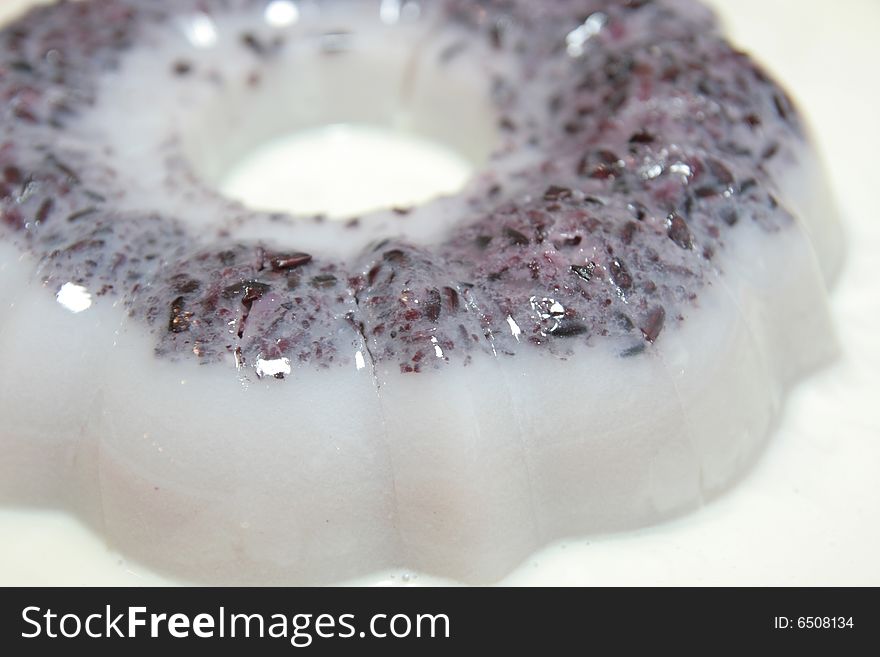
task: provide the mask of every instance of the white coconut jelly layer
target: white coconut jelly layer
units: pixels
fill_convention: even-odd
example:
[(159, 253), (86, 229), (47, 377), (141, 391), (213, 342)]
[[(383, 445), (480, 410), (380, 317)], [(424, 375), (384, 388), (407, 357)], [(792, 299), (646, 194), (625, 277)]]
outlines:
[[(455, 56), (462, 39), (471, 37), (461, 29), (439, 25), (434, 5), (392, 2), (398, 11), (379, 15), (377, 3), (335, 2), (322, 4), (300, 3), (295, 21), (287, 23), (258, 12), (227, 12), (210, 18), (198, 12), (177, 17), (175, 29), (151, 30), (136, 50), (126, 54), (125, 66), (100, 78), (100, 105), (76, 122), (70, 147), (85, 143), (106, 144), (106, 162), (113, 176), (123, 175), (126, 192), (117, 202), (119, 210), (138, 212), (148, 206), (167, 216), (178, 216), (184, 208), (187, 224), (203, 228), (209, 238), (222, 231), (232, 239), (263, 240), (323, 254), (349, 258), (373, 242), (393, 237), (428, 242), (440, 238), (469, 211), (468, 199), (488, 187), (501, 172), (485, 170), (492, 153), (500, 147), (488, 80), (496, 69), (510, 74), (514, 66), (506, 57), (492, 56), (484, 44), (472, 44), (468, 56)], [(371, 203), (363, 190), (339, 184), (337, 195), (364, 198), (360, 203), (335, 202), (329, 217), (309, 200), (306, 181), (294, 181), (306, 194), (298, 200), (289, 192), (275, 195), (279, 207), (271, 207), (272, 191), (242, 193), (235, 166), (256, 150), (286, 139), (308, 139), (309, 133), (351, 124), (399, 136), (409, 144), (436, 143), (447, 149), (449, 161), (437, 164), (456, 171), (439, 173), (456, 184), (431, 191), (427, 181), (413, 203), (406, 196), (383, 204), (381, 191)], [(339, 168), (384, 168), (399, 181), (407, 162), (380, 159), (372, 162), (340, 162)], [(279, 180), (309, 177), (290, 162)], [(521, 156), (537, 161), (539, 154), (524, 148)], [(243, 35), (254, 37), (254, 46), (242, 45)], [(370, 217), (352, 230), (351, 220), (365, 217)], [(471, 181), (465, 166), (480, 173)], [(230, 200), (250, 202), (248, 207), (230, 204)], [(94, 184), (101, 186), (99, 171)]]
[(473, 582), (486, 582), (505, 574), (533, 550), (556, 538), (650, 524), (695, 506), (729, 486), (757, 456), (779, 411), (784, 388), (835, 354), (835, 343), (826, 312), (824, 285), (811, 244), (798, 227), (771, 236), (756, 228), (739, 234), (723, 268), (686, 322), (637, 358), (623, 358), (607, 344), (585, 349), (563, 364), (547, 353), (521, 354), (514, 358), (479, 357), (470, 365), (415, 378), (356, 357), (365, 346), (352, 343), (353, 367), (334, 370), (295, 368), (285, 383), (231, 379), (221, 370), (155, 359), (148, 335), (113, 304), (100, 300), (74, 314), (33, 278), (33, 265), (2, 246), (3, 296), (0, 353), (9, 370), (23, 375), (0, 382), (4, 422), (0, 496), (8, 503), (59, 506), (79, 515), (119, 550), (161, 570), (199, 581), (242, 583), (313, 583), (339, 580), (390, 567), (405, 567)]

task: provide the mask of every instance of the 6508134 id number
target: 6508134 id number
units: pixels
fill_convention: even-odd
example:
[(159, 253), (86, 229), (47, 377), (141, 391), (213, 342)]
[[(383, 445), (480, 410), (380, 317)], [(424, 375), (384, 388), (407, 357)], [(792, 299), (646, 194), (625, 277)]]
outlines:
[(795, 618), (782, 616), (778, 616), (774, 618), (774, 629), (852, 629), (854, 625), (853, 617), (836, 616), (804, 616)]

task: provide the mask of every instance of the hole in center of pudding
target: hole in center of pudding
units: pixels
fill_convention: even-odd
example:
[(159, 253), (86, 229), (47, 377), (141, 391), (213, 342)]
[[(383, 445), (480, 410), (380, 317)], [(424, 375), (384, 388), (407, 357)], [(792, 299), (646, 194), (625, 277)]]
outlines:
[(350, 36), (328, 45), (325, 35), (316, 41), (308, 38), (293, 42), (266, 61), (235, 74), (227, 74), (182, 127), (184, 153), (197, 176), (222, 194), (257, 210), (345, 220), (385, 209), (408, 209), (462, 191), (476, 171), (486, 166), (496, 145), (498, 118), (491, 101), (491, 86), (475, 54), (443, 59), (440, 48), (422, 47), (410, 37), (398, 39)]
[(450, 147), (417, 134), (366, 124), (334, 124), (295, 132), (269, 141), (252, 150), (225, 172), (218, 184), (219, 190), (226, 196), (255, 209), (303, 215), (322, 215), (332, 219), (345, 219), (389, 208), (409, 209), (443, 196), (455, 194), (465, 187), (478, 164)]

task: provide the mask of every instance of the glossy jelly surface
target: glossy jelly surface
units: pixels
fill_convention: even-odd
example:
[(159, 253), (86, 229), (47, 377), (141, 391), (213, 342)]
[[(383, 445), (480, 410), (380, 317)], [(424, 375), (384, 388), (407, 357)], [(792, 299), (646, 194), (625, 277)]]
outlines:
[[(188, 577), (213, 581), (326, 582), (398, 564), (476, 582), (497, 578), (533, 549), (560, 536), (644, 525), (681, 511), (724, 488), (755, 458), (779, 409), (785, 387), (835, 352), (823, 295), (841, 260), (839, 231), (798, 113), (783, 90), (719, 35), (711, 14), (692, 1), (534, 2), (161, 2), (94, 0), (36, 10), (0, 33), (0, 91), (7, 100), (0, 130), (3, 305), (0, 351), (20, 376), (0, 382), (6, 422), (3, 493), (13, 500), (54, 504), (63, 499), (126, 552)], [(341, 221), (250, 210), (215, 191), (216, 182), (246, 149), (287, 130), (351, 121), (388, 126), (449, 144), (478, 171), (464, 191), (415, 207), (391, 208)]]

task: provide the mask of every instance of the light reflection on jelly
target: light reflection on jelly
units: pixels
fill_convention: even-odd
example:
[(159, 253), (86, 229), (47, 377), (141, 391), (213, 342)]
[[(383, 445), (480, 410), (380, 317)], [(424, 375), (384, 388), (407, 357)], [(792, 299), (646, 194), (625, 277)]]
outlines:
[(291, 363), (289, 358), (281, 358), (268, 360), (260, 358), (258, 359), (255, 367), (257, 376), (261, 378), (266, 377), (283, 377), (291, 374), (292, 370)]
[(268, 24), (274, 27), (286, 27), (296, 23), (299, 19), (300, 15), (298, 7), (292, 0), (274, 0), (267, 5), (265, 12), (265, 19)]
[(681, 162), (676, 162), (670, 166), (669, 170), (671, 174), (677, 175), (681, 175), (686, 183), (690, 179), (693, 173), (691, 168), (688, 164)]
[(608, 17), (599, 11), (590, 16), (580, 25), (569, 33), (566, 37), (566, 45), (568, 54), (572, 57), (581, 57), (584, 53), (584, 47), (591, 38), (599, 33), (608, 21)]
[(212, 18), (206, 14), (199, 13), (184, 21), (182, 25), (185, 36), (189, 40), (191, 44), (198, 48), (205, 49), (212, 47), (217, 43), (219, 37), (216, 26)]
[(399, 22), (401, 15), (401, 0), (382, 0), (379, 11), (382, 22), (391, 25)]
[(85, 287), (69, 282), (62, 286), (56, 295), (56, 300), (64, 307), (73, 313), (80, 313), (86, 310), (92, 306), (92, 300), (91, 295)]
[(507, 321), (511, 331), (512, 336), (519, 342), (522, 333), (521, 329), (512, 316), (508, 316)]

